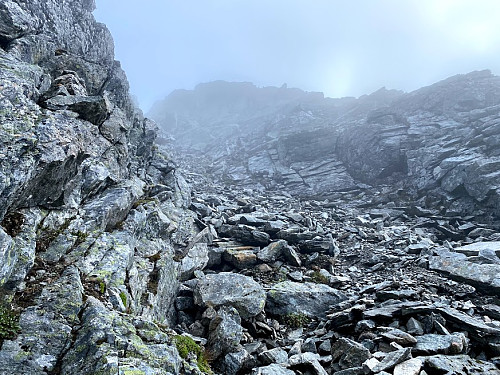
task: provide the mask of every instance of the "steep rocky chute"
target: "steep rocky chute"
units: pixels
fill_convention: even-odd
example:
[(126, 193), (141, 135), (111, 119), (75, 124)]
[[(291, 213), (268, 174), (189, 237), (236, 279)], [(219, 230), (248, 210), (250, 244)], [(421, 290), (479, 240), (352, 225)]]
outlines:
[[(3, 0), (0, 8), (0, 375), (116, 374), (121, 375), (158, 374), (339, 374), (421, 375), (444, 374), (500, 374), (500, 279), (500, 235), (493, 227), (457, 213), (466, 208), (482, 219), (494, 214), (495, 193), (490, 189), (482, 202), (466, 183), (472, 171), (460, 173), (463, 186), (449, 191), (457, 196), (436, 210), (435, 200), (443, 196), (446, 172), (466, 162), (469, 150), (495, 158), (497, 78), (483, 72), (455, 78), (430, 88), (410, 94), (383, 90), (362, 99), (325, 100), (321, 94), (278, 88), (257, 89), (249, 84), (216, 83), (218, 95), (211, 94), (214, 85), (202, 85), (197, 107), (189, 105), (190, 92), (179, 92), (165, 118), (179, 130), (177, 143), (211, 146), (203, 161), (192, 155), (180, 155), (179, 168), (165, 150), (174, 146), (163, 138), (155, 141), (157, 128), (132, 105), (125, 75), (113, 57), (113, 45), (108, 30), (92, 18), (93, 0)], [(417, 160), (442, 146), (441, 132), (450, 111), (460, 113), (478, 117), (455, 128), (451, 136), (465, 139), (461, 131), (475, 125), (485, 131), (454, 148), (451, 143), (432, 173), (444, 173), (441, 179), (420, 189), (431, 196), (420, 205), (398, 206), (412, 192), (411, 149)], [(404, 115), (397, 113), (441, 113), (436, 133), (424, 133), (428, 142), (402, 152), (412, 126), (400, 127)], [(483, 191), (493, 180), (479, 172)], [(413, 97), (428, 98), (429, 106), (413, 104)], [(213, 148), (207, 135), (226, 142)], [(365, 154), (357, 147), (364, 144), (373, 148)], [(458, 103), (457, 94), (471, 99)]]

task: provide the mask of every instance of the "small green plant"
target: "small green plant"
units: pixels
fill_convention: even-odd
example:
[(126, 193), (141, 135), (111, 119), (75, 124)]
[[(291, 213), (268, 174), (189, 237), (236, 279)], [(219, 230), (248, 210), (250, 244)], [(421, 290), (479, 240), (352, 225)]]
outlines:
[(194, 340), (187, 336), (178, 335), (174, 338), (176, 345), (177, 349), (181, 358), (186, 359), (190, 353), (194, 353), (196, 355), (198, 368), (205, 374), (212, 374), (210, 367), (206, 358), (204, 350), (199, 345), (194, 342)]
[(310, 318), (306, 315), (302, 313), (291, 313), (287, 315), (285, 315), (283, 321), (284, 319), (285, 324), (292, 328), (298, 328), (302, 327), (310, 322)]
[(0, 306), (0, 340), (6, 339), (10, 339), (14, 338), (20, 329), (18, 323), (19, 319), (18, 315), (13, 312), (10, 308), (4, 306)]
[(100, 294), (104, 294), (106, 289), (106, 285), (104, 281), (100, 280), (102, 281), (99, 281), (99, 288)]
[(126, 296), (125, 292), (121, 291), (119, 294), (120, 297), (124, 306), (125, 306), (126, 309), (127, 306), (127, 294)]
[(76, 236), (76, 241), (75, 246), (77, 246), (82, 243), (87, 239), (88, 235), (88, 233), (83, 232), (79, 230), (75, 232), (70, 233), (75, 236)]
[(311, 281), (318, 284), (329, 284), (329, 282), (328, 277), (327, 277), (319, 272), (320, 271), (314, 271), (311, 276)]

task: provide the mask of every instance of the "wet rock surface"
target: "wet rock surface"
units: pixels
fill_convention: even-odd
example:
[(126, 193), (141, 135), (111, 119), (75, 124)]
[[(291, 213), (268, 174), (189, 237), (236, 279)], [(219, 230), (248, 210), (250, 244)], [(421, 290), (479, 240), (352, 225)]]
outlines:
[[(127, 80), (113, 56), (110, 33), (92, 18), (93, 0), (78, 0), (60, 6), (52, 1), (5, 1), (0, 8), (0, 374), (222, 374), (390, 374), (394, 375), (471, 374), (500, 374), (499, 235), (495, 224), (496, 180), (497, 78), (483, 72), (454, 78), (410, 94), (381, 91), (363, 99), (335, 102), (335, 110), (323, 106), (321, 95), (272, 88), (263, 96), (245, 114), (247, 121), (273, 120), (278, 92), (288, 97), (278, 105), (290, 115), (268, 128), (287, 130), (250, 152), (256, 141), (240, 144), (241, 159), (235, 160), (231, 142), (213, 166), (193, 155), (182, 155), (174, 162), (170, 145), (155, 146), (156, 126), (135, 109), (129, 97)], [(336, 110), (351, 108), (355, 131), (347, 134)], [(340, 133), (318, 126), (327, 116), (337, 123)], [(401, 184), (397, 174), (412, 170), (408, 185)], [(362, 138), (358, 135), (368, 122), (372, 128)], [(187, 128), (186, 140), (196, 133), (196, 126)], [(491, 94), (483, 97), (473, 92), (489, 89)], [(360, 156), (358, 144), (371, 146)], [(482, 133), (471, 133), (469, 125), (478, 127)], [(251, 86), (243, 85), (253, 95), (259, 95)], [(442, 128), (453, 138), (443, 140)], [(216, 108), (205, 116), (219, 116)], [(339, 151), (352, 145), (349, 155)], [(321, 117), (308, 106), (324, 111)], [(331, 189), (329, 197), (317, 193)]]

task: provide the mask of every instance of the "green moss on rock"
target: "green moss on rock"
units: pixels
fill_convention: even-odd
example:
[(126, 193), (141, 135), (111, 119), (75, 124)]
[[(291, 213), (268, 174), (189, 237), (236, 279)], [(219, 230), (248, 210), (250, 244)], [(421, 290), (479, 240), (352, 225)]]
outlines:
[(294, 328), (298, 328), (302, 327), (310, 322), (310, 318), (306, 315), (301, 313), (292, 313), (287, 315), (286, 314), (283, 319), (285, 323), (286, 324), (290, 327)]
[(18, 322), (20, 321), (18, 315), (9, 308), (4, 306), (0, 306), (0, 340), (7, 339), (11, 339), (15, 337), (20, 329)]
[(186, 360), (190, 353), (194, 353), (196, 355), (198, 368), (204, 373), (208, 374), (212, 374), (212, 372), (205, 356), (205, 352), (199, 345), (195, 343), (193, 339), (187, 336), (178, 335), (174, 337), (174, 338), (179, 355)]

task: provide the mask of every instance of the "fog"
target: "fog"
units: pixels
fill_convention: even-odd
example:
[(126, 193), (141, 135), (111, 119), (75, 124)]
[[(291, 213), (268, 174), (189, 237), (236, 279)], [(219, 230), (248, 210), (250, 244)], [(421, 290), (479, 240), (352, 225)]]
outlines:
[(142, 109), (147, 111), (153, 103), (179, 88), (192, 89), (197, 83), (219, 80), (252, 82), (259, 86), (280, 86), (284, 83), (309, 91), (322, 91), (329, 97), (358, 96), (370, 93), (383, 86), (408, 91), (433, 83), (449, 76), (474, 70), (490, 69), (497, 75), (500, 71), (500, 2), (496, 0), (359, 0), (345, 1), (323, 0), (219, 0), (201, 1), (147, 0), (143, 2), (128, 0), (97, 0), (96, 18), (107, 25), (114, 37), (116, 58), (121, 61), (130, 81), (132, 93), (137, 97)]

